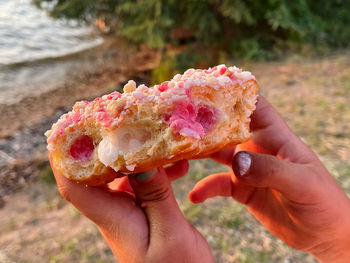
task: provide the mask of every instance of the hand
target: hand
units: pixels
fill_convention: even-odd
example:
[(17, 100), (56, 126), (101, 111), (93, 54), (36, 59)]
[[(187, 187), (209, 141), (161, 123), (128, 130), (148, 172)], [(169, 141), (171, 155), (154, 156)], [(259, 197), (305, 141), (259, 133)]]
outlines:
[(177, 204), (170, 185), (170, 181), (182, 176), (188, 172), (188, 161), (181, 161), (166, 169), (160, 168), (146, 173), (126, 176), (115, 180), (109, 187), (87, 187), (65, 178), (52, 167), (61, 195), (70, 202), (87, 217), (96, 223), (101, 233), (120, 262), (140, 262), (144, 263), (151, 262), (214, 262), (209, 246), (200, 233), (185, 220)]
[(216, 196), (231, 196), (236, 200), (246, 205), (247, 208), (270, 232), (290, 246), (310, 253), (318, 259), (324, 262), (349, 262), (350, 254), (350, 201), (324, 166), (313, 152), (292, 132), (274, 109), (264, 98), (260, 96), (257, 104), (257, 108), (252, 117), (251, 127), (253, 135), (250, 141), (236, 147), (237, 153), (232, 160), (234, 149), (227, 149), (214, 154), (210, 157), (217, 161), (232, 167), (232, 172), (211, 175), (198, 183), (190, 193), (190, 200), (195, 203), (202, 202), (208, 198)]

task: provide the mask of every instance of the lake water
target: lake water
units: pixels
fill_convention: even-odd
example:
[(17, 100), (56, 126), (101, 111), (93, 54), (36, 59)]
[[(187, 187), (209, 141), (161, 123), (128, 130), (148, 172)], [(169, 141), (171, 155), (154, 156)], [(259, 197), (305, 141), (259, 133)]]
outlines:
[(33, 73), (33, 67), (37, 67), (37, 61), (53, 60), (74, 54), (81, 51), (90, 49), (103, 43), (103, 38), (94, 36), (92, 27), (79, 26), (71, 22), (70, 23), (53, 19), (48, 16), (45, 11), (37, 9), (34, 5), (31, 4), (31, 0), (0, 0), (0, 103), (8, 99), (10, 100), (18, 93), (16, 90), (23, 87), (28, 81), (26, 78), (32, 79), (45, 80), (46, 76), (37, 71)]

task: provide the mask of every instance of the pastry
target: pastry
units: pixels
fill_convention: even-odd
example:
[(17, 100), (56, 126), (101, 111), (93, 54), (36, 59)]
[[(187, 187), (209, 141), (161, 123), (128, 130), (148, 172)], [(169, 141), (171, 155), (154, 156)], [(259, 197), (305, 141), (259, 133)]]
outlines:
[(120, 173), (137, 173), (165, 165), (179, 160), (208, 155), (225, 147), (232, 146), (247, 141), (250, 136), (249, 128), (250, 116), (255, 108), (258, 87), (255, 78), (251, 73), (238, 68), (220, 65), (206, 70), (196, 69), (189, 69), (183, 75), (177, 74), (170, 80), (149, 88), (142, 84), (137, 87), (135, 82), (131, 80), (125, 85), (123, 93), (115, 92), (105, 95), (90, 102), (84, 101), (76, 102), (72, 111), (62, 116), (46, 133), (50, 157), (55, 168), (68, 178), (89, 185), (102, 185), (111, 181)]

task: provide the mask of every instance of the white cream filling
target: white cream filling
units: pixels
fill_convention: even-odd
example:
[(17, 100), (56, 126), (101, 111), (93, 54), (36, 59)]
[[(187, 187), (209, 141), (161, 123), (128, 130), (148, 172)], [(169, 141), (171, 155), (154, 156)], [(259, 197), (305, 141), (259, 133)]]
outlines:
[(127, 169), (130, 171), (134, 171), (134, 170), (136, 166), (135, 164), (130, 164), (132, 165), (127, 165), (126, 168)]
[(100, 143), (99, 143), (97, 151), (99, 160), (106, 166), (109, 166), (115, 162), (118, 158), (119, 154), (123, 153), (121, 152), (120, 152), (117, 146), (117, 138), (110, 138), (114, 136), (111, 136), (105, 135)]
[(200, 139), (200, 135), (195, 131), (189, 128), (185, 127), (186, 128), (182, 128), (179, 133), (180, 133), (180, 135), (184, 136), (188, 136), (193, 137), (197, 139)]
[[(125, 156), (131, 153), (135, 153), (139, 151), (143, 146), (146, 141), (150, 138), (150, 134), (146, 131), (141, 129), (135, 130), (127, 128), (123, 128), (105, 135), (104, 133), (102, 141), (99, 144), (97, 150), (99, 160), (106, 166), (110, 166), (117, 160), (119, 155)], [(128, 170), (132, 171), (134, 167), (130, 163)]]

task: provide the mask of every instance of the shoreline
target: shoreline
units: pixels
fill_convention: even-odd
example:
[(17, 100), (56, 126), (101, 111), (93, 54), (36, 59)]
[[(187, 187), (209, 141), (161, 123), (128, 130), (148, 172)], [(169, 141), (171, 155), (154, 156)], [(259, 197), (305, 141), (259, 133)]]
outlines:
[(82, 66), (78, 73), (72, 74), (59, 85), (55, 85), (44, 91), (40, 91), (36, 94), (22, 98), (19, 102), (10, 104), (0, 104), (0, 120), (1, 124), (0, 129), (0, 206), (1, 208), (1, 197), (10, 194), (23, 187), (29, 181), (37, 177), (41, 167), (48, 164), (46, 145), (46, 138), (44, 134), (61, 115), (71, 109), (75, 101), (82, 100), (90, 100), (94, 98), (121, 88), (126, 81), (130, 78), (140, 81), (146, 81), (150, 70), (158, 65), (161, 52), (144, 48), (138, 49), (131, 47), (119, 40), (107, 39), (100, 49), (91, 50), (85, 54), (79, 54), (77, 59), (81, 59), (82, 64), (93, 63), (92, 67), (88, 64), (88, 70)]
[[(0, 124), (0, 138), (5, 138), (11, 136), (15, 131), (37, 122), (46, 117), (53, 115), (56, 109), (62, 108), (72, 105), (77, 100), (93, 98), (107, 92), (112, 92), (118, 84), (125, 82), (131, 76), (136, 75), (151, 70), (158, 64), (160, 56), (159, 52), (145, 48), (138, 50), (134, 47), (129, 46), (120, 40), (111, 37), (105, 39), (105, 43), (99, 47), (76, 55), (75, 57), (62, 59), (48, 63), (41, 64), (39, 68), (34, 68), (34, 74), (28, 76), (23, 80), (24, 84), (22, 89), (14, 89), (14, 91), (9, 90), (9, 97), (0, 101)], [(41, 74), (42, 68), (45, 68), (46, 72), (35, 80), (35, 74)]]

